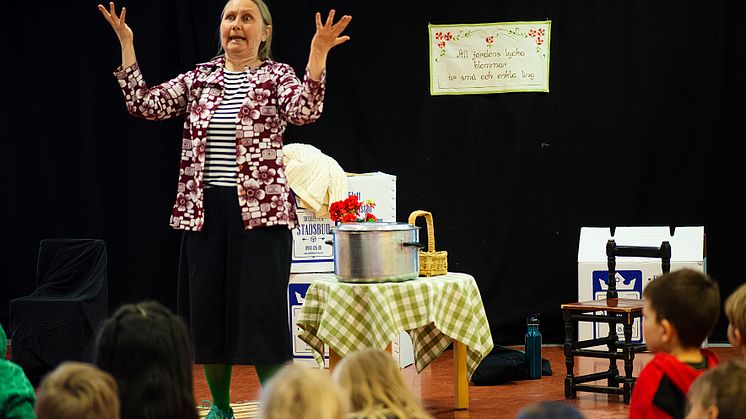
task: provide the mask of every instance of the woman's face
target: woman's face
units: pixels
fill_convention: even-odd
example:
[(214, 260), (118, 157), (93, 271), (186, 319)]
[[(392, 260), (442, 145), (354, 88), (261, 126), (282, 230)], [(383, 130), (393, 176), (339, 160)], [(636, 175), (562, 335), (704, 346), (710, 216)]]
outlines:
[(253, 1), (249, 0), (231, 0), (225, 7), (220, 29), (222, 47), (229, 58), (240, 58), (245, 59), (257, 56), (260, 44), (267, 39), (271, 27), (264, 24), (259, 9)]

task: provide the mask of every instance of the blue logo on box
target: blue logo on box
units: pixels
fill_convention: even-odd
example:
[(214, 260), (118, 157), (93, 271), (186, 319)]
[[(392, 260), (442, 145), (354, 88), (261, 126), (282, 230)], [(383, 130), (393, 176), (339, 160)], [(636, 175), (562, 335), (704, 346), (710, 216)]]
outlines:
[(300, 313), (302, 304), (305, 300), (306, 294), (310, 285), (309, 283), (289, 283), (288, 288), (289, 315), (290, 331), (293, 338), (292, 343), (294, 358), (309, 359), (313, 359), (312, 353), (310, 347), (298, 337), (301, 330), (297, 325), (297, 319)]
[(298, 306), (302, 305), (305, 299), (305, 296), (310, 285), (311, 284), (305, 283), (292, 283), (288, 285), (289, 304), (292, 308), (292, 306)]
[[(641, 270), (618, 270), (615, 277), (617, 293), (619, 298), (636, 299), (642, 299), (643, 278)], [(593, 271), (592, 276), (592, 287), (594, 300), (605, 299), (608, 288), (608, 271), (605, 270), (601, 271)], [(642, 343), (642, 329), (639, 317), (634, 322), (632, 330), (632, 342)], [(597, 338), (608, 335), (608, 324), (602, 323), (595, 323), (593, 334)], [(622, 324), (617, 324), (617, 334), (620, 340), (624, 341), (623, 328)]]
[[(642, 270), (620, 270), (616, 272), (616, 288), (619, 293), (619, 298), (641, 298), (642, 292)], [(592, 282), (594, 299), (606, 298), (606, 293), (608, 289), (608, 271), (593, 271), (592, 276)], [(626, 296), (622, 297), (623, 293)]]

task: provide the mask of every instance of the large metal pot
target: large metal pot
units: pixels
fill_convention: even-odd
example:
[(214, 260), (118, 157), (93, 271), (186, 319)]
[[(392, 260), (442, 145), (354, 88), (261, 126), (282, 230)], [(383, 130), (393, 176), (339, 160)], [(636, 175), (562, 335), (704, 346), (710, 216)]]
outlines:
[(396, 282), (417, 278), (419, 274), (419, 258), (417, 250), (421, 246), (418, 239), (419, 227), (405, 223), (383, 222), (373, 223), (344, 223), (332, 229), (334, 252), (334, 272), (339, 281), (361, 283)]

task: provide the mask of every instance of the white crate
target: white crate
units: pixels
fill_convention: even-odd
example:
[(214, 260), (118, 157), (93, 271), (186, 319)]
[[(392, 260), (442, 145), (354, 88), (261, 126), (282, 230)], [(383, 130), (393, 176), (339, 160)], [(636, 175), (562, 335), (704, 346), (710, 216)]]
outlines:
[[(671, 271), (686, 268), (705, 272), (704, 243), (704, 227), (676, 227), (672, 237), (668, 226), (662, 227), (617, 227), (613, 238), (608, 228), (586, 227), (581, 228), (578, 256), (578, 301), (596, 300), (606, 298), (608, 276), (606, 244), (609, 239), (614, 239), (617, 245), (638, 246), (660, 246), (663, 241), (668, 241), (671, 245)], [(650, 282), (662, 274), (660, 259), (619, 257), (616, 263), (616, 285), (619, 297), (641, 299), (643, 291)], [(608, 335), (608, 324), (602, 323), (580, 322), (578, 328), (578, 340), (585, 340)], [(640, 343), (644, 342), (641, 319), (637, 318), (633, 326), (632, 341)], [(624, 340), (622, 325), (617, 325), (620, 340)]]
[[(317, 217), (309, 210), (299, 207), (296, 212), (300, 223), (293, 231), (293, 243), (291, 273), (313, 273), (334, 272), (334, 262), (333, 246), (325, 243), (332, 240), (331, 228), (335, 225), (329, 217)], [(348, 174), (348, 195), (357, 195), (360, 201), (373, 200), (377, 206), (371, 212), (382, 221), (396, 221), (396, 176), (376, 172), (363, 174)]]

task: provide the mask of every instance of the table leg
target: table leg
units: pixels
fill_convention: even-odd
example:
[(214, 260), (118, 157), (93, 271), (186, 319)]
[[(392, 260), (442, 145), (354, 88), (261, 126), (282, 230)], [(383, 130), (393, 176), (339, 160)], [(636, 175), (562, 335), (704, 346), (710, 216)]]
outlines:
[(333, 371), (337, 364), (340, 362), (341, 358), (339, 354), (331, 348), (329, 348), (329, 371)]
[(468, 409), (469, 405), (468, 392), (468, 387), (466, 361), (466, 346), (461, 342), (454, 340), (453, 345), (454, 374), (455, 388), (455, 409)]

